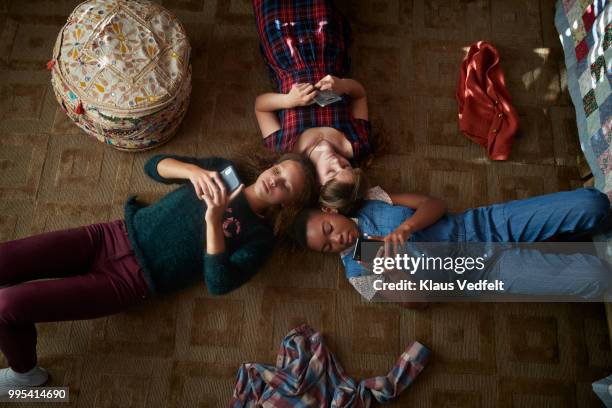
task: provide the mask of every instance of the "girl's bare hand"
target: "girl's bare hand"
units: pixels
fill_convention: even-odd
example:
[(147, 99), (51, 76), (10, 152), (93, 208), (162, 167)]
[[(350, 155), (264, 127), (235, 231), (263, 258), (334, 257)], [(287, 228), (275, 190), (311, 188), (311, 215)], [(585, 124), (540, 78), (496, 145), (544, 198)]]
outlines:
[(207, 207), (205, 217), (206, 222), (209, 223), (221, 222), (228, 204), (241, 192), (245, 185), (241, 184), (238, 189), (234, 191), (231, 195), (227, 195), (227, 192), (225, 188), (221, 189), (216, 188), (207, 193), (203, 194), (203, 199), (206, 203)]
[(341, 96), (344, 92), (341, 86), (341, 79), (331, 75), (327, 75), (318, 82), (314, 86), (317, 90), (322, 91), (331, 91)]
[(202, 200), (205, 194), (213, 195), (211, 192), (226, 189), (218, 173), (214, 171), (205, 170), (197, 166), (194, 166), (190, 173), (189, 178), (194, 187), (197, 197)]
[(312, 104), (315, 96), (317, 92), (313, 85), (305, 83), (298, 83), (293, 85), (287, 96), (291, 107), (300, 106), (306, 106)]
[(404, 247), (406, 242), (412, 234), (412, 226), (402, 223), (392, 232), (387, 235), (383, 240), (385, 243), (385, 257), (391, 256), (391, 248), (392, 246), (395, 254), (399, 254)]

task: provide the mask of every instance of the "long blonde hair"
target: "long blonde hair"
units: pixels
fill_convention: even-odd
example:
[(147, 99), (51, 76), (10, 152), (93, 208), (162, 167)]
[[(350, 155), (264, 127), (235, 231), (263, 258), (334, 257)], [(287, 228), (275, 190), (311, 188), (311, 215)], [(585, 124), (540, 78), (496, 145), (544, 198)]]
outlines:
[(382, 126), (373, 126), (369, 137), (370, 153), (359, 162), (359, 167), (353, 169), (354, 177), (354, 183), (339, 182), (333, 179), (329, 181), (321, 187), (319, 199), (319, 205), (324, 208), (335, 210), (344, 215), (348, 215), (355, 211), (364, 199), (370, 186), (364, 170), (368, 168), (372, 165), (373, 161), (387, 153), (388, 147), (388, 134)]
[(336, 210), (342, 214), (347, 215), (351, 213), (359, 206), (366, 195), (369, 185), (367, 178), (364, 172), (361, 168), (353, 168), (354, 179), (353, 183), (340, 182), (333, 179), (327, 182), (321, 189), (319, 199), (319, 203), (321, 207)]

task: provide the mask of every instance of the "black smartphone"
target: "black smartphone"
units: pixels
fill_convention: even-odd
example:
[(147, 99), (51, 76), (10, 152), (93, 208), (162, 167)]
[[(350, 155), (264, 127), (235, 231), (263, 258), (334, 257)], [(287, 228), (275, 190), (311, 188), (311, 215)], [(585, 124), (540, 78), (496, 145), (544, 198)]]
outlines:
[(233, 166), (230, 165), (224, 169), (220, 172), (220, 176), (227, 189), (227, 193), (228, 195), (234, 192), (241, 184), (241, 182), (237, 175), (237, 174)]
[(370, 239), (370, 238), (359, 237), (356, 242), (355, 247), (353, 253), (353, 260), (359, 261), (367, 263), (372, 263), (374, 259), (379, 253), (380, 248), (384, 246), (384, 242), (379, 240)]

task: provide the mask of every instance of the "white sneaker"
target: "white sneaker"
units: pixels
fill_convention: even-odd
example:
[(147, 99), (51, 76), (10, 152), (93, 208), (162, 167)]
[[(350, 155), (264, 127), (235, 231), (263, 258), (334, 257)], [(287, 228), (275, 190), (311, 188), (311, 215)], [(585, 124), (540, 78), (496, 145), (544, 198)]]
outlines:
[(37, 366), (26, 373), (17, 373), (10, 368), (0, 369), (0, 397), (7, 396), (10, 389), (14, 389), (28, 387), (35, 387), (44, 385), (49, 379), (49, 375), (46, 370), (38, 366)]

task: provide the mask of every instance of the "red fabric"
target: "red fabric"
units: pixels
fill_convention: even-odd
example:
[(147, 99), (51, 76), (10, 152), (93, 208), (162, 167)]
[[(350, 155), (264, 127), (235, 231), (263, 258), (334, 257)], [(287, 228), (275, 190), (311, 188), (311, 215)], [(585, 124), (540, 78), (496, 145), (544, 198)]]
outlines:
[(503, 73), (499, 64), (499, 53), (492, 45), (483, 41), (471, 45), (468, 53), (461, 66), (461, 72), (456, 94), (459, 110), (459, 120), (460, 130), (471, 140), (487, 148), (489, 157), (493, 160), (506, 160), (510, 153), (515, 134), (518, 128), (518, 115), (511, 103), (511, 98), (506, 88)]
[(586, 41), (586, 37), (576, 46), (575, 50), (577, 61), (581, 61), (583, 59), (587, 56), (589, 51), (589, 47)]
[(74, 112), (78, 115), (82, 115), (84, 112), (84, 110), (81, 102), (79, 102)]
[(585, 30), (586, 31), (590, 31), (591, 28), (595, 20), (595, 16), (593, 4), (592, 4), (587, 7), (582, 17)]

